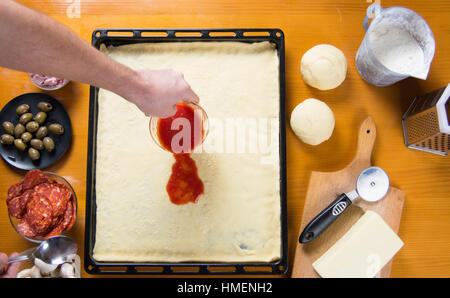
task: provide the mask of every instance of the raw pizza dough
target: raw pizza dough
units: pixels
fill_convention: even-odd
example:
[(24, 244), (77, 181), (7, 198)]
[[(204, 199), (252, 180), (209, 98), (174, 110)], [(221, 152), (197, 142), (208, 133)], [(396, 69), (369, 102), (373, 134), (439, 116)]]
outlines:
[[(98, 118), (96, 180), (96, 200), (97, 208), (96, 239), (93, 257), (99, 261), (177, 262), (182, 261), (202, 261), (235, 262), (254, 261), (269, 262), (279, 259), (281, 254), (281, 242), (278, 133), (279, 105), (279, 60), (274, 45), (267, 42), (250, 44), (234, 42), (196, 42), (192, 43), (164, 43), (127, 45), (102, 49), (109, 57), (135, 69), (153, 69), (172, 68), (183, 73), (186, 79), (201, 99), (200, 103), (210, 118), (210, 132), (206, 140), (214, 143), (207, 152), (192, 154), (205, 187), (205, 191), (196, 204), (172, 205), (165, 189), (174, 159), (172, 155), (158, 147), (152, 140), (149, 133), (149, 120), (137, 107), (111, 92), (101, 89), (98, 98)], [(271, 138), (269, 150), (239, 153), (228, 151), (227, 138), (221, 143), (216, 132), (222, 131), (219, 124), (235, 118), (274, 120), (272, 130), (260, 129), (257, 136)], [(256, 136), (249, 133), (245, 139), (252, 139)], [(117, 139), (127, 139), (118, 143)]]
[(295, 134), (305, 143), (312, 145), (318, 145), (330, 138), (334, 130), (335, 122), (334, 114), (327, 104), (317, 99), (309, 98), (296, 106), (291, 114), (290, 125)]
[(345, 56), (342, 51), (332, 45), (326, 44), (319, 44), (308, 50), (303, 56), (301, 60), (301, 71), (303, 79), (309, 85), (320, 90), (329, 90), (338, 87), (345, 79), (347, 71), (347, 62)]

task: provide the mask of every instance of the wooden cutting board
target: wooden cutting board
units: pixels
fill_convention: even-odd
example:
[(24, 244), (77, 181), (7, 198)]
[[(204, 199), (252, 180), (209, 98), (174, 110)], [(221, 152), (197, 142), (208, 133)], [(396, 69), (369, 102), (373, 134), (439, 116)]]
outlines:
[[(296, 238), (297, 244), (291, 277), (320, 277), (313, 268), (312, 264), (349, 230), (352, 225), (364, 214), (364, 210), (372, 210), (378, 213), (394, 231), (398, 234), (405, 195), (404, 192), (391, 186), (385, 198), (375, 203), (370, 203), (360, 200), (356, 204), (352, 204), (332, 225), (314, 240), (306, 244), (300, 244)], [(355, 189), (357, 179), (361, 171), (371, 166), (371, 156), (376, 137), (376, 129), (374, 120), (370, 116), (362, 122), (359, 131), (357, 152), (353, 161), (345, 168), (336, 172), (312, 172), (310, 177), (301, 224), (298, 235), (313, 218), (341, 194)], [(376, 277), (389, 277), (392, 264), (392, 259), (380, 272)]]

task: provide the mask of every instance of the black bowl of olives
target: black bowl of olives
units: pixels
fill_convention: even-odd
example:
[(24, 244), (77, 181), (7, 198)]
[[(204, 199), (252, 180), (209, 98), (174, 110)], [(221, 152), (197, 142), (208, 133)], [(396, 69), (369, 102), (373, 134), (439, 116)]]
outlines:
[(0, 154), (7, 163), (17, 168), (25, 170), (40, 169), (46, 168), (56, 162), (65, 153), (71, 142), (72, 132), (71, 122), (68, 114), (60, 102), (48, 94), (40, 93), (28, 93), (16, 97), (6, 104), (0, 112)]

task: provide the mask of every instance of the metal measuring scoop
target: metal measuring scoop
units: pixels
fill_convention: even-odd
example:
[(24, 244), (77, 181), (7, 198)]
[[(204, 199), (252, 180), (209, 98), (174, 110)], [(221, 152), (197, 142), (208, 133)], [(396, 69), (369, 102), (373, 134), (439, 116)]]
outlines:
[(362, 171), (357, 180), (356, 189), (350, 192), (342, 194), (310, 222), (304, 229), (299, 238), (299, 243), (307, 243), (314, 239), (319, 235), (341, 215), (358, 197), (369, 202), (375, 202), (380, 200), (385, 197), (389, 189), (389, 178), (385, 171), (378, 167), (370, 167)]
[(12, 258), (8, 259), (8, 264), (14, 262), (22, 261), (27, 260), (31, 258), (37, 258), (48, 264), (59, 265), (69, 261), (69, 257), (77, 252), (77, 245), (75, 241), (68, 237), (60, 235), (62, 236), (58, 236), (52, 237), (44, 241), (37, 247), (31, 249), (31, 253), (27, 253), (30, 249), (25, 251), (25, 254)]

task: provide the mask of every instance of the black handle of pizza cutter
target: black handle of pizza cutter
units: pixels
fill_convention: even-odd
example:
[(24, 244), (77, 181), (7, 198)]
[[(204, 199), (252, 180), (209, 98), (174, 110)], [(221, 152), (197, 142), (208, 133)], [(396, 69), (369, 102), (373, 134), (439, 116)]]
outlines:
[(352, 202), (345, 193), (342, 194), (310, 222), (304, 229), (301, 234), (299, 238), (299, 243), (307, 243), (311, 241), (321, 234), (322, 232), (336, 220), (339, 215), (343, 213)]

